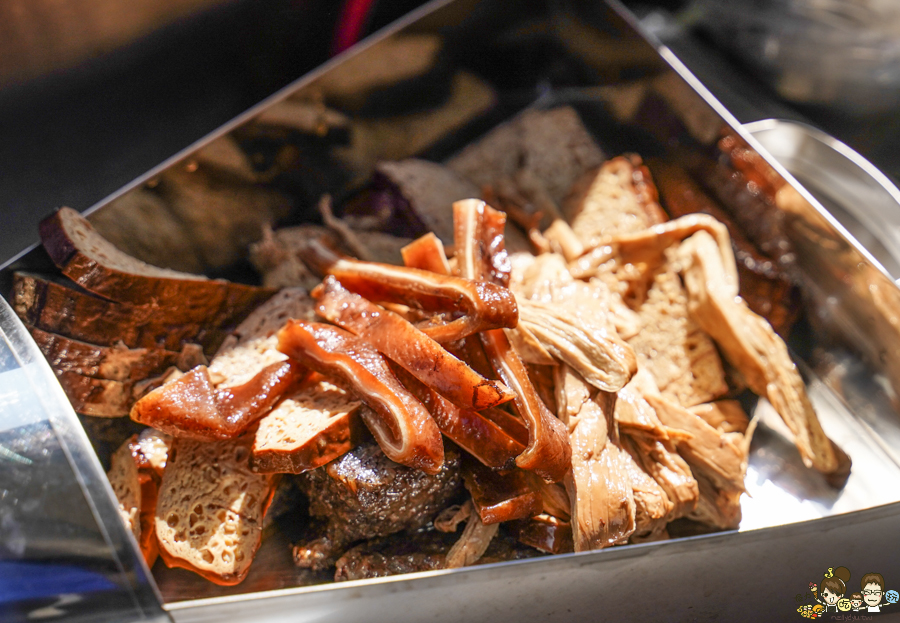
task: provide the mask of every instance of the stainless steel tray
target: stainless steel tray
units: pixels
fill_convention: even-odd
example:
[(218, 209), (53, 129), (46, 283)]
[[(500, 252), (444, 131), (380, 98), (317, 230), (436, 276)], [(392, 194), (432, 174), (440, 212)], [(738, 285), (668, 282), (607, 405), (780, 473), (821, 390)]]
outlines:
[(854, 238), (862, 244), (893, 278), (900, 278), (900, 191), (892, 181), (861, 155), (845, 144), (815, 128), (799, 122), (774, 119), (764, 119), (744, 126), (760, 143), (775, 158), (835, 216)]
[[(722, 129), (730, 127), (800, 191), (808, 204), (786, 216), (787, 232), (798, 253), (807, 320), (788, 340), (806, 376), (811, 397), (827, 432), (849, 453), (855, 464), (847, 484), (838, 491), (804, 468), (764, 400), (757, 406), (763, 421), (752, 446), (741, 530), (591, 552), (367, 581), (311, 586), (290, 564), (285, 537), (277, 534), (265, 543), (246, 582), (226, 590), (158, 564), (153, 570), (167, 610), (176, 621), (235, 620), (271, 621), (320, 619), (413, 621), (500, 620), (694, 619), (752, 620), (794, 617), (795, 598), (829, 566), (843, 565), (857, 571), (876, 569), (889, 579), (900, 578), (900, 563), (887, 546), (900, 526), (900, 456), (900, 419), (892, 399), (900, 382), (900, 322), (893, 314), (900, 306), (900, 290), (874, 257), (737, 122), (666, 48), (644, 37), (626, 10), (616, 3), (438, 0), (292, 85), (92, 209), (98, 215), (124, 197), (155, 184), (164, 171), (196, 166), (196, 152), (228, 134), (245, 142), (260, 138), (261, 118), (281, 115), (297, 102), (321, 102), (328, 84), (351, 82), (364, 62), (378, 63), (396, 38), (426, 34), (439, 37), (443, 46), (440, 71), (425, 85), (408, 84), (371, 107), (350, 115), (350, 143), (363, 126), (375, 139), (339, 178), (320, 179), (318, 142), (305, 141), (310, 155), (294, 173), (294, 189), (345, 193), (364, 175), (373, 158), (417, 155), (439, 160), (527, 106), (574, 105), (608, 155), (630, 150), (646, 156), (671, 156), (672, 145), (659, 137), (670, 130), (667, 120), (677, 121), (679, 147), (708, 158)], [(0, 285), (6, 284), (13, 269), (41, 266), (42, 254), (36, 249), (0, 271)], [(464, 79), (480, 86), (455, 100), (453, 85)], [(428, 104), (435, 92), (449, 94), (438, 104)], [(438, 116), (427, 111), (436, 105), (444, 111)]]

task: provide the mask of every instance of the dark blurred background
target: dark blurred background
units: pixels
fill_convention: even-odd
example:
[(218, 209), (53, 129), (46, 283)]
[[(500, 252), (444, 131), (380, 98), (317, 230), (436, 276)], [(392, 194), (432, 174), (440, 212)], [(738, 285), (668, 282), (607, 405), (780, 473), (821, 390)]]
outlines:
[[(107, 0), (89, 3), (0, 0), (0, 110), (0, 264), (37, 241), (36, 224), (41, 217), (60, 205), (86, 209), (324, 61), (354, 39), (370, 34), (424, 3), (419, 0), (169, 0), (123, 3)], [(894, 110), (872, 118), (784, 100), (776, 87), (735, 51), (722, 45), (715, 29), (701, 23), (692, 5), (685, 0), (640, 0), (625, 3), (689, 66), (743, 123), (772, 115), (808, 120), (855, 147), (889, 174), (898, 173), (893, 139), (900, 134)], [(66, 13), (59, 10), (69, 4), (81, 6)]]

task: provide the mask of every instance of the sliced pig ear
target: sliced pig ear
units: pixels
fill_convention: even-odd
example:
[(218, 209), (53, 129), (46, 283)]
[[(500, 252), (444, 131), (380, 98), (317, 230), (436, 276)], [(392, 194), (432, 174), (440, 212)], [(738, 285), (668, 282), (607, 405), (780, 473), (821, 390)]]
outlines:
[[(565, 425), (552, 415), (537, 393), (519, 356), (502, 330), (496, 329), (478, 333), (488, 360), (499, 377), (515, 394), (514, 405), (529, 429), (529, 442), (524, 452), (515, 460), (518, 467), (534, 471), (548, 482), (559, 482), (571, 468), (571, 449)], [(500, 278), (495, 273), (499, 265), (492, 261), (492, 240), (502, 229), (497, 212), (479, 200), (470, 199), (454, 203), (455, 245), (455, 257), (461, 277), (483, 283), (479, 280)]]
[(278, 349), (289, 357), (328, 375), (338, 378), (370, 408), (361, 411), (360, 416), (373, 434), (386, 455), (395, 462), (420, 469), (431, 474), (437, 473), (443, 464), (444, 452), (440, 430), (423, 405), (395, 377), (382, 355), (366, 341), (338, 327), (291, 319), (278, 334)]
[(436, 312), (463, 312), (463, 317), (445, 325), (436, 325), (422, 329), (438, 342), (455, 341), (477, 332), (495, 328), (514, 328), (518, 321), (518, 310), (515, 298), (508, 288), (492, 283), (454, 276), (442, 275), (429, 271), (340, 257), (318, 241), (311, 241), (305, 250), (300, 252), (302, 259), (323, 273), (334, 277), (348, 290), (377, 303), (396, 303)]
[(207, 366), (199, 366), (179, 378), (152, 391), (135, 403), (131, 411), (131, 419), (174, 436), (210, 441), (236, 438), (241, 435), (252, 425), (269, 412), (278, 400), (307, 376), (308, 371), (303, 365), (290, 361), (282, 361), (268, 365), (242, 385), (220, 390), (214, 388)]
[(317, 312), (326, 319), (363, 338), (377, 350), (406, 370), (420, 381), (459, 407), (476, 410), (493, 407), (513, 399), (514, 395), (502, 382), (485, 378), (399, 315), (345, 289), (331, 276), (324, 283), (324, 290), (318, 301)]

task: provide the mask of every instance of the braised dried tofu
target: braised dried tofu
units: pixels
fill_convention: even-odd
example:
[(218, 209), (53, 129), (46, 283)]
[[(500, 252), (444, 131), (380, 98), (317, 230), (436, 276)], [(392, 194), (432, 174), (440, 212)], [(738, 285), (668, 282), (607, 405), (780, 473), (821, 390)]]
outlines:
[(321, 466), (348, 452), (357, 444), (361, 434), (361, 424), (357, 418), (361, 402), (352, 398), (343, 390), (322, 379), (314, 378), (283, 398), (274, 409), (262, 418), (254, 435), (251, 463), (255, 471), (263, 473), (301, 473)]
[(662, 393), (685, 407), (710, 401), (728, 392), (722, 363), (714, 343), (688, 313), (688, 299), (679, 275), (670, 269), (658, 273), (654, 276), (644, 302), (636, 311), (640, 320), (640, 331), (628, 341), (637, 354), (639, 365), (646, 368), (654, 378)]
[(593, 247), (605, 237), (623, 233), (631, 233), (643, 230), (667, 219), (658, 202), (658, 196), (647, 169), (637, 155), (627, 155), (608, 160), (598, 169), (587, 174), (573, 187), (563, 206), (565, 216), (579, 240), (587, 247)]

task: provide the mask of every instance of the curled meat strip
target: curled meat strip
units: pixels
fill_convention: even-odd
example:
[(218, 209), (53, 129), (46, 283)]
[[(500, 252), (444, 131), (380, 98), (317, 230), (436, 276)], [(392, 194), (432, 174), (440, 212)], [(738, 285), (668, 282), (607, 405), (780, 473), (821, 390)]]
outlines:
[[(501, 329), (496, 329), (479, 333), (488, 360), (498, 375), (515, 394), (515, 407), (526, 423), (529, 433), (529, 442), (524, 452), (517, 457), (516, 464), (521, 468), (533, 471), (549, 482), (559, 482), (570, 468), (571, 450), (565, 425), (552, 415), (537, 393), (528, 375), (524, 364)], [(502, 249), (502, 236), (497, 240), (496, 232), (500, 220), (484, 202), (476, 200), (465, 200), (454, 203), (455, 240), (457, 267), (463, 277), (476, 280), (486, 275), (486, 265), (496, 269), (503, 261), (491, 261), (484, 253), (500, 253)]]
[[(427, 406), (444, 434), (466, 450), (486, 466), (496, 468), (511, 467), (515, 458), (523, 451), (528, 442), (529, 432), (523, 421), (501, 409), (490, 408), (475, 412), (457, 408), (433, 392), (427, 392), (432, 398), (422, 396), (405, 377), (404, 382)], [(411, 268), (419, 268), (445, 275), (450, 275), (450, 266), (445, 255), (443, 245), (437, 237), (430, 234), (418, 239), (404, 249), (404, 263)], [(494, 371), (477, 336), (472, 335), (457, 344), (465, 359), (484, 375), (491, 375)]]
[(210, 441), (230, 439), (240, 436), (254, 423), (269, 412), (273, 406), (284, 394), (307, 376), (308, 370), (298, 363), (289, 361), (272, 363), (243, 385), (218, 389), (214, 387), (206, 366), (198, 366), (178, 379), (154, 390), (135, 403), (130, 414), (133, 420), (174, 436)]
[(429, 232), (401, 249), (401, 254), (406, 267), (430, 271), (437, 274), (450, 275), (450, 266), (446, 256), (443, 244), (439, 238), (433, 233)]
[(565, 425), (552, 415), (537, 393), (528, 376), (526, 368), (510, 344), (502, 330), (494, 330), (480, 334), (486, 352), (497, 373), (516, 394), (514, 402), (517, 410), (524, 420), (529, 432), (528, 445), (523, 453), (516, 458), (516, 464), (521, 468), (534, 471), (548, 482), (558, 482), (564, 477), (570, 466), (571, 450)]
[(372, 301), (384, 303), (397, 303), (437, 312), (462, 312), (464, 316), (447, 324), (430, 327), (423, 331), (438, 342), (451, 342), (486, 329), (515, 327), (518, 321), (518, 311), (514, 296), (507, 288), (491, 283), (435, 273), (425, 270), (362, 261), (341, 257), (319, 240), (309, 241), (300, 254), (301, 259), (320, 273), (333, 275), (345, 288)]
[(535, 476), (517, 468), (506, 471), (491, 470), (478, 463), (464, 460), (462, 470), (465, 486), (471, 495), (473, 504), (482, 522), (489, 525), (534, 516), (542, 511), (543, 503)]
[(370, 300), (382, 303), (398, 303), (436, 312), (463, 312), (463, 316), (447, 324), (428, 328), (425, 333), (438, 342), (452, 342), (486, 329), (513, 328), (520, 320), (515, 298), (509, 290), (496, 284), (439, 274), (426, 270), (368, 262), (341, 257), (320, 240), (312, 239), (299, 253), (301, 259), (321, 274), (333, 275), (345, 288)]
[(347, 290), (333, 277), (329, 275), (324, 282), (316, 309), (319, 315), (365, 339), (380, 352), (398, 364), (422, 382), (459, 407), (477, 410), (492, 407), (512, 399), (514, 395), (503, 383), (485, 378), (399, 315)]
[(444, 453), (440, 430), (423, 405), (395, 377), (384, 358), (367, 342), (337, 327), (291, 319), (278, 335), (278, 349), (290, 357), (322, 372), (339, 378), (372, 409), (362, 411), (361, 416), (388, 457), (395, 462), (420, 469), (430, 474), (437, 474), (443, 463)]
[(489, 416), (501, 412), (509, 418), (513, 417), (498, 409), (488, 409), (482, 412), (460, 408), (419, 381), (405, 370), (394, 368), (399, 379), (427, 408), (443, 434), (485, 465), (492, 468), (509, 468), (514, 465), (515, 458), (523, 451), (527, 440), (527, 431), (524, 441), (517, 438), (516, 431), (509, 434), (502, 425)]

